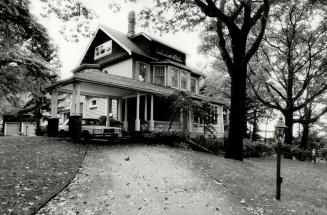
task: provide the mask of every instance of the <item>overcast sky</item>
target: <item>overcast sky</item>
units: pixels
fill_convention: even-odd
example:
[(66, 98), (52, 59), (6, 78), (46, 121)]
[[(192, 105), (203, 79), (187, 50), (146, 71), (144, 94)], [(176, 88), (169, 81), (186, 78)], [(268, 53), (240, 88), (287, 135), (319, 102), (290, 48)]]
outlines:
[[(59, 57), (62, 63), (61, 76), (62, 79), (72, 76), (71, 70), (75, 68), (85, 49), (90, 40), (90, 38), (83, 39), (76, 43), (65, 40), (63, 35), (59, 33), (62, 23), (53, 17), (47, 18), (43, 18), (39, 15), (42, 10), (39, 0), (32, 0), (32, 4), (31, 11), (38, 19), (40, 23), (46, 27), (53, 41), (58, 47)], [(102, 24), (115, 29), (124, 33), (127, 33), (127, 18), (129, 11), (133, 10), (137, 11), (145, 6), (140, 3), (138, 4), (133, 4), (123, 5), (121, 11), (117, 13), (113, 13), (108, 7), (105, 0), (84, 0), (85, 4), (90, 8), (94, 9), (98, 16), (91, 28), (95, 30), (98, 24)], [(200, 70), (208, 61), (205, 56), (198, 54), (197, 50), (200, 40), (197, 32), (180, 32), (175, 34), (166, 34), (162, 36), (162, 40), (166, 41), (189, 54), (187, 64)], [(145, 31), (138, 26), (136, 28), (136, 33)]]

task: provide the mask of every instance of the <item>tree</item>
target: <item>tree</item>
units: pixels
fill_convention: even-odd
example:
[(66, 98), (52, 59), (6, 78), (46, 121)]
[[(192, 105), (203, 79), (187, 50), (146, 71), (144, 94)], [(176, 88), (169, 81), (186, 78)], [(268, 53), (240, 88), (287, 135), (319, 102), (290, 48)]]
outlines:
[(243, 136), (239, 135), (244, 130), (245, 112), (245, 108), (247, 65), (261, 43), (265, 30), (270, 7), (272, 0), (255, 1), (249, 0), (230, 1), (224, 0), (219, 1), (209, 0), (194, 0), (186, 1), (182, 0), (176, 1), (160, 0), (156, 2), (156, 9), (150, 8), (141, 12), (141, 19), (146, 21), (145, 25), (149, 26), (149, 20), (162, 31), (173, 31), (179, 29), (189, 29), (202, 24), (206, 27), (214, 28), (218, 37), (217, 46), (231, 78), (231, 94), (230, 125), (227, 149), (225, 155), (226, 158), (230, 158), (238, 160), (243, 160)]
[(168, 130), (170, 130), (173, 122), (176, 117), (176, 115), (182, 112), (186, 112), (188, 113), (194, 110), (197, 105), (192, 99), (189, 93), (184, 91), (175, 91), (175, 92), (168, 96), (167, 97), (167, 101), (171, 102), (170, 108), (174, 111), (173, 112), (170, 122), (170, 124)]
[(44, 27), (37, 23), (34, 17), (29, 13), (29, 0), (13, 1), (5, 0), (0, 2), (0, 87), (0, 98), (15, 105), (19, 102), (19, 95), (23, 93), (29, 92), (30, 86), (33, 86), (36, 80), (45, 80), (52, 79), (55, 75), (49, 65), (55, 56), (55, 49), (51, 43)]
[[(285, 137), (285, 143), (292, 144), (292, 128), (295, 121), (293, 116), (294, 112), (299, 111), (312, 102), (316, 102), (317, 98), (324, 95), (327, 89), (325, 81), (321, 77), (326, 77), (326, 50), (325, 43), (327, 35), (327, 30), (325, 6), (319, 5), (319, 8), (308, 1), (286, 1), (274, 7), (269, 25), (267, 29), (267, 33), (256, 59), (251, 65), (251, 69), (256, 75), (265, 73), (267, 79), (255, 86), (252, 82), (252, 86), (259, 100), (268, 107), (273, 108), (281, 112), (285, 118), (285, 123), (287, 127)], [(264, 95), (258, 90), (264, 85)]]

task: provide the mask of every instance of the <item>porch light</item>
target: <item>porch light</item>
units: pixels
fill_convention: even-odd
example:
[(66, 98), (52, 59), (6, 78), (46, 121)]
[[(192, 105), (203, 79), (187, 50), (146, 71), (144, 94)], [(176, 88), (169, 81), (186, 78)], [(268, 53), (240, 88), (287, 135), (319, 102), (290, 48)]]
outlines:
[(282, 117), (280, 117), (275, 126), (275, 134), (278, 140), (281, 140), (283, 137), (285, 133), (285, 129), (286, 127)]
[(280, 117), (275, 126), (275, 134), (278, 142), (277, 143), (277, 155), (276, 180), (276, 199), (279, 200), (280, 200), (281, 190), (281, 184), (283, 180), (283, 179), (281, 176), (281, 142), (283, 137), (285, 133), (285, 129), (286, 127), (283, 120), (283, 117)]

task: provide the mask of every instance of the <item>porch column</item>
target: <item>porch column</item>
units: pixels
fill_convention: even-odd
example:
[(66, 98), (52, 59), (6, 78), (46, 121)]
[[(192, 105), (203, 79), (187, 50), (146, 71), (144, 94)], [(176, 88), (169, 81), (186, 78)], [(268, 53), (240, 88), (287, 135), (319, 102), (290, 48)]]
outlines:
[(74, 110), (76, 110), (75, 106), (76, 102), (76, 84), (73, 84), (73, 90), (72, 94), (71, 103), (70, 116), (72, 116), (76, 115), (76, 111)]
[(51, 118), (57, 118), (58, 104), (58, 93), (57, 91), (53, 91), (51, 95)]
[(127, 131), (128, 131), (128, 124), (127, 117), (128, 106), (127, 102), (128, 104), (127, 99), (128, 101), (127, 97), (125, 100), (125, 104), (124, 119), (124, 130)]
[(224, 132), (224, 126), (223, 111), (223, 106), (220, 106), (220, 104), (217, 108), (218, 113), (216, 114), (218, 114), (218, 118), (217, 123), (219, 125), (221, 133), (223, 134)]
[(151, 93), (150, 108), (150, 124), (149, 129), (150, 131), (154, 130), (154, 121), (153, 117), (154, 105), (154, 99), (152, 94)]
[(118, 99), (117, 100), (117, 120), (120, 121), (122, 120), (122, 99), (120, 98)]
[(75, 100), (76, 98), (75, 103), (75, 115), (79, 116), (81, 115), (80, 112), (80, 84), (76, 84), (76, 96)]
[(109, 96), (107, 99), (107, 109), (106, 122), (106, 126), (109, 127), (110, 125), (110, 115), (112, 103), (112, 100)]
[(144, 120), (147, 121), (147, 114), (148, 116), (147, 111), (147, 95), (145, 95), (144, 99), (145, 97), (144, 111)]
[(140, 94), (138, 91), (137, 96), (136, 108), (136, 112), (135, 127), (135, 131), (140, 131), (140, 120), (139, 116), (140, 106)]
[(192, 112), (190, 111), (188, 111), (188, 121), (187, 119), (188, 127), (188, 131), (191, 132), (192, 132)]
[[(52, 118), (48, 119), (48, 135), (49, 137), (54, 136), (56, 136), (58, 132), (59, 118), (57, 117), (58, 101), (58, 93), (55, 89), (51, 94), (51, 117)], [(39, 135), (38, 132), (37, 135)]]

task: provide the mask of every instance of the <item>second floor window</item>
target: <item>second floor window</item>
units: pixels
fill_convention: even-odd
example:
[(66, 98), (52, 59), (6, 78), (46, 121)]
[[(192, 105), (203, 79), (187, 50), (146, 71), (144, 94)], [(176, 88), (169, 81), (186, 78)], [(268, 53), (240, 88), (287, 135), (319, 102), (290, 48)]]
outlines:
[(142, 81), (146, 82), (147, 66), (145, 63), (141, 62), (139, 62), (139, 78), (137, 78), (141, 81)]
[(154, 82), (155, 84), (164, 85), (165, 81), (165, 66), (155, 66), (154, 69)]
[(191, 79), (191, 84), (190, 89), (192, 93), (196, 93), (196, 79), (194, 78)]
[(107, 55), (111, 54), (112, 52), (112, 40), (108, 41), (96, 47), (95, 48), (94, 58), (95, 60)]
[(171, 86), (174, 87), (178, 88), (179, 78), (179, 72), (178, 68), (172, 67), (171, 68)]
[(187, 83), (188, 75), (186, 71), (181, 71), (180, 73), (181, 85), (181, 89), (187, 89)]

